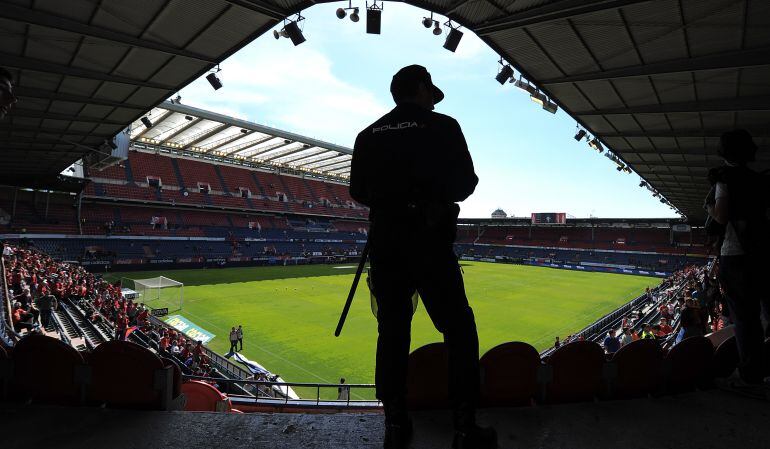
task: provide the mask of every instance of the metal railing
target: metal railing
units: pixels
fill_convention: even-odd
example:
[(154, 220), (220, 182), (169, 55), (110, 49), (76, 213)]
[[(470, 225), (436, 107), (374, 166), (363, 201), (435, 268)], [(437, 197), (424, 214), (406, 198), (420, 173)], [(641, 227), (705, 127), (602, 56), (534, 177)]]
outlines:
[[(262, 403), (268, 405), (316, 405), (355, 407), (374, 407), (381, 406), (381, 402), (376, 399), (351, 399), (354, 390), (371, 390), (375, 389), (375, 384), (337, 384), (319, 383), (285, 382), (216, 378), (191, 375), (183, 375), (183, 380), (197, 380), (207, 382), (212, 382), (222, 385), (233, 385), (242, 387), (246, 391), (253, 390), (256, 394), (252, 396), (244, 396), (229, 394), (228, 397), (242, 399), (253, 404)], [(350, 389), (346, 399), (322, 399), (321, 394), (322, 389), (338, 389), (343, 387)], [(288, 392), (289, 388), (316, 389), (315, 399), (307, 398), (292, 399)], [(281, 397), (268, 396), (263, 394), (259, 387), (267, 387), (271, 390), (275, 387), (282, 392)]]

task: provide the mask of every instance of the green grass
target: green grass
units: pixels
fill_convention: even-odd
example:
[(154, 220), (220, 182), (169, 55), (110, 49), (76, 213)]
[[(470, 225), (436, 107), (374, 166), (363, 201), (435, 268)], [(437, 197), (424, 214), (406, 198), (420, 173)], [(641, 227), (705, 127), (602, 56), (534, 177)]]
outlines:
[[(369, 294), (363, 278), (341, 336), (335, 339), (333, 333), (356, 268), (352, 264), (340, 269), (325, 265), (155, 271), (157, 272), (111, 273), (108, 278), (136, 278), (163, 275), (184, 283), (184, 307), (180, 314), (217, 336), (208, 345), (223, 354), (229, 349), (228, 332), (231, 326), (243, 325), (245, 333), (243, 354), (288, 381), (299, 382), (334, 382), (344, 376), (348, 383), (373, 383), (376, 321), (371, 312)], [(466, 290), (477, 321), (481, 353), (505, 341), (526, 341), (541, 350), (549, 346), (556, 335), (564, 336), (577, 331), (658, 283), (656, 278), (604, 273), (592, 273), (516, 265), (464, 262)], [(421, 304), (413, 320), (412, 349), (443, 339), (433, 326)]]

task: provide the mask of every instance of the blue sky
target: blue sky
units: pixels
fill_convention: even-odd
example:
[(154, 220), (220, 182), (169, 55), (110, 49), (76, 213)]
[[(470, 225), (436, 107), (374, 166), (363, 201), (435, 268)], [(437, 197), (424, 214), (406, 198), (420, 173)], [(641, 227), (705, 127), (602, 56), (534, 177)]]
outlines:
[(502, 86), (495, 81), (499, 56), (467, 29), (455, 54), (442, 48), (446, 35), (435, 36), (420, 23), (429, 12), (401, 3), (385, 3), (381, 35), (366, 35), (364, 3), (352, 3), (362, 9), (359, 23), (336, 19), (335, 10), (344, 4), (340, 2), (315, 6), (303, 12), (306, 42), (295, 48), (288, 39), (275, 40), (270, 31), (221, 64), (220, 78), (225, 87), (215, 92), (204, 79), (197, 80), (180, 92), (184, 103), (351, 147), (358, 132), (394, 106), (388, 88), (392, 75), (401, 67), (416, 63), (429, 68), (435, 84), (445, 92), (446, 99), (436, 107), (436, 111), (455, 117), (463, 129), (480, 181), (475, 193), (462, 204), (461, 217), (488, 217), (495, 208), (503, 208), (509, 215), (526, 216), (533, 212), (564, 212), (579, 217), (675, 217), (674, 212), (652, 197), (646, 189), (640, 188), (638, 175), (617, 172), (613, 163), (581, 142), (574, 141), (575, 122), (564, 113), (550, 114), (531, 101), (526, 93), (509, 84)]

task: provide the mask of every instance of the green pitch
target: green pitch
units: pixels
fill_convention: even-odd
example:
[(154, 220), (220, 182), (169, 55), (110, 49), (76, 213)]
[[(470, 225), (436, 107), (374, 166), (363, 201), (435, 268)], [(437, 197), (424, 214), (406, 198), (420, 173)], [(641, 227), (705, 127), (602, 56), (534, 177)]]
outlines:
[[(178, 270), (109, 274), (108, 279), (148, 277), (162, 275), (184, 283), (184, 306), (177, 313), (217, 336), (208, 344), (211, 349), (224, 354), (229, 350), (228, 334), (231, 326), (244, 325), (244, 355), (291, 382), (335, 383), (343, 376), (348, 383), (373, 383), (376, 340), (376, 321), (370, 310), (369, 292), (363, 278), (340, 338), (334, 338), (333, 333), (355, 271), (355, 264), (339, 266), (315, 265), (305, 266)], [(657, 278), (603, 273), (593, 273), (525, 266), (470, 262), (463, 262), (466, 290), (477, 321), (481, 354), (498, 344), (509, 341), (526, 341), (541, 351), (550, 346), (557, 335), (562, 337), (575, 332), (659, 283)], [(412, 348), (443, 340), (420, 304), (413, 320)], [(297, 391), (302, 396), (315, 397), (315, 392)], [(172, 311), (177, 304), (168, 304)]]

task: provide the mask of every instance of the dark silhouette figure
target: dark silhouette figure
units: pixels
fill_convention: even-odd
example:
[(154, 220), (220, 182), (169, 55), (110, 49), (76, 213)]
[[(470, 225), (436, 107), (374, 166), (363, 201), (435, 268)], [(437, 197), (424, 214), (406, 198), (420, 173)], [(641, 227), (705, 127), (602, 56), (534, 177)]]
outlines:
[(0, 120), (3, 120), (10, 112), (12, 107), (18, 100), (13, 91), (13, 82), (11, 73), (3, 67), (0, 67)]
[(385, 448), (406, 448), (413, 432), (406, 408), (406, 382), (412, 312), (412, 296), (417, 290), (436, 328), (443, 333), (449, 354), (449, 394), (454, 410), (455, 437), (453, 447), (496, 447), (495, 430), (478, 427), (475, 422), (475, 411), (479, 393), (478, 340), (474, 316), (465, 294), (461, 272), (453, 247), (460, 202), (472, 194), (478, 181), (464, 137), (457, 120), (431, 111), (444, 95), (432, 82), (430, 75), (423, 66), (413, 65), (403, 68), (394, 75), (390, 89), (397, 107), (363, 130), (357, 137), (352, 161), (350, 193), (354, 199), (370, 207), (370, 238), (371, 284), (377, 302), (378, 336), (375, 379), (377, 396), (383, 403), (386, 423)]
[(754, 161), (757, 148), (750, 134), (744, 130), (735, 130), (722, 134), (719, 155), (725, 159), (725, 165), (710, 170), (709, 179), (713, 187), (706, 201), (705, 207), (711, 217), (722, 226), (719, 264), (720, 280), (735, 328), (736, 340), (740, 356), (739, 377), (732, 386), (738, 388), (749, 388), (753, 385), (761, 385), (768, 367), (764, 366), (763, 341), (765, 336), (760, 317), (762, 307), (767, 315), (770, 300), (765, 278), (770, 267), (766, 255), (770, 247), (770, 222), (768, 216), (770, 189), (768, 178), (748, 168), (748, 163)]

